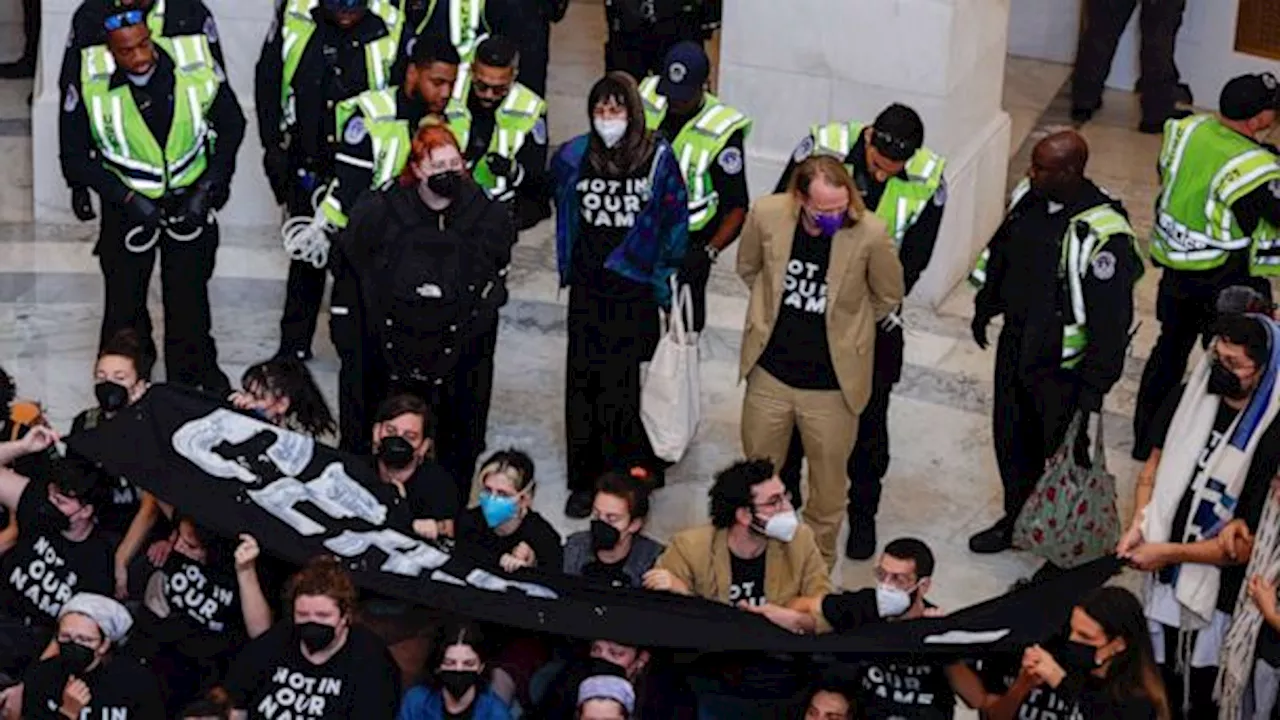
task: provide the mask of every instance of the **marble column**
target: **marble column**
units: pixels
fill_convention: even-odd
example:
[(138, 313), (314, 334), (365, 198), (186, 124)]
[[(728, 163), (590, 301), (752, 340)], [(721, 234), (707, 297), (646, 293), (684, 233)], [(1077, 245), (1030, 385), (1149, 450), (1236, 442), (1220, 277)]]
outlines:
[(755, 128), (748, 144), (748, 174), (753, 194), (770, 193), (798, 141), (813, 123), (859, 119), (870, 122), (883, 107), (897, 101), (917, 109), (926, 124), (926, 144), (948, 157), (949, 200), (941, 235), (931, 265), (913, 292), (917, 299), (937, 306), (967, 273), (971, 262), (999, 222), (1003, 208), (1009, 150), (1010, 119), (1000, 106), (1011, 0), (736, 0), (725, 8), (719, 77), (720, 97), (755, 117)]
[[(270, 0), (204, 0), (216, 18), (229, 78), (244, 111), (248, 125), (245, 140), (238, 155), (238, 166), (229, 203), (220, 216), (221, 223), (229, 226), (278, 225), (281, 217), (262, 170), (262, 156), (254, 110), (254, 69), (266, 32), (272, 21), (274, 3)], [(40, 60), (37, 74), (32, 122), (34, 165), (34, 215), (39, 223), (76, 223), (69, 206), (69, 196), (58, 162), (58, 118), (62, 100), (56, 84), (69, 33), (70, 19), (80, 0), (44, 0)]]

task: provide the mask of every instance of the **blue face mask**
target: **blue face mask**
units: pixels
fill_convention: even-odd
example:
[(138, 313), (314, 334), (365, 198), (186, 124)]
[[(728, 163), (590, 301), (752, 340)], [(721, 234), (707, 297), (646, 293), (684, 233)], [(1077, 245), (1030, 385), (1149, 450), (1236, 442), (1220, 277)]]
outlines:
[(491, 528), (495, 528), (515, 518), (518, 511), (518, 500), (514, 497), (502, 497), (485, 492), (480, 495), (479, 505), (487, 525)]

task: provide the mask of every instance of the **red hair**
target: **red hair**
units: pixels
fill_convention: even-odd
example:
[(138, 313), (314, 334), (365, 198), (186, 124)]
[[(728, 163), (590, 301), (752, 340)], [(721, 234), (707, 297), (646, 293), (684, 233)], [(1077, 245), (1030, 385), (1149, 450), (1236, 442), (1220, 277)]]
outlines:
[[(412, 140), (410, 155), (400, 177), (400, 182), (404, 187), (416, 185), (419, 181), (414, 172), (414, 168), (428, 158), (431, 152), (444, 147), (450, 147), (457, 151), (459, 155), (463, 153), (453, 132), (445, 125), (435, 118), (428, 118), (418, 129)], [(470, 174), (464, 166), (462, 174), (469, 178)]]

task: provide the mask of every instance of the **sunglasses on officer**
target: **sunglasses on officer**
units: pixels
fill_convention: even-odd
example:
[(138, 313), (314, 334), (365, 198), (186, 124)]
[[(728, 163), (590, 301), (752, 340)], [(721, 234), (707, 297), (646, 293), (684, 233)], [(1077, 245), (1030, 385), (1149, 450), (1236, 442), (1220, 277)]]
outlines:
[(123, 28), (145, 23), (145, 13), (140, 10), (131, 10), (114, 14), (107, 17), (104, 22), (104, 30), (109, 33)]

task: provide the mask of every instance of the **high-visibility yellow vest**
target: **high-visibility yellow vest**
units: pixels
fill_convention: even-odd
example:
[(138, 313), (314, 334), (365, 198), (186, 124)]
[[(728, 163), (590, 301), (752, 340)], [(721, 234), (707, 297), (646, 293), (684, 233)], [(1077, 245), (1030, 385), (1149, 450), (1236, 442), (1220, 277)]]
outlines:
[[(449, 38), (459, 55), (464, 68), (470, 64), (479, 45), (488, 36), (483, 30), (486, 0), (449, 0)], [(422, 20), (414, 31), (416, 37), (421, 35), (428, 25), (437, 7), (437, 0), (430, 0), (427, 10)], [(407, 0), (401, 0), (402, 11)]]
[[(896, 176), (889, 178), (875, 212), (891, 230), (896, 246), (900, 246), (907, 232), (918, 220), (941, 185), (946, 164), (945, 158), (922, 146), (908, 160), (904, 169), (909, 179), (904, 180)], [(815, 154), (830, 154), (843, 161), (850, 153), (867, 125), (857, 122), (814, 125), (811, 131)], [(852, 175), (855, 169), (850, 165), (846, 166)]]
[(1157, 201), (1151, 248), (1152, 258), (1164, 267), (1184, 271), (1203, 271), (1223, 266), (1231, 252), (1250, 249), (1250, 268), (1253, 275), (1280, 275), (1280, 231), (1264, 218), (1250, 238), (1239, 225), (1231, 209), (1235, 203), (1269, 182), (1280, 182), (1280, 159), (1250, 139), (1227, 127), (1212, 115), (1197, 115), (1166, 123), (1164, 140), (1159, 161), (1162, 189)]
[[(716, 216), (719, 205), (719, 193), (714, 186), (712, 165), (735, 133), (741, 131), (745, 139), (752, 127), (752, 121), (742, 113), (722, 103), (713, 95), (706, 92), (702, 108), (680, 131), (671, 143), (688, 188), (689, 229), (695, 233), (708, 226)], [(658, 77), (650, 76), (641, 83), (640, 90), (645, 107), (646, 125), (650, 130), (657, 130), (665, 119), (667, 111), (667, 99), (657, 93)]]
[[(513, 161), (545, 113), (547, 104), (540, 96), (519, 83), (514, 83), (507, 97), (495, 111), (495, 124), (486, 155), (492, 153)], [(473, 118), (466, 99), (469, 95), (470, 77), (460, 78), (445, 113), (449, 127), (464, 150), (469, 142)], [(514, 195), (514, 189), (507, 178), (497, 176), (490, 170), (486, 157), (480, 157), (473, 162), (472, 173), (477, 184), (496, 200), (510, 200)]]
[(215, 70), (208, 40), (203, 34), (167, 39), (156, 44), (160, 51), (169, 54), (175, 63), (173, 119), (163, 148), (153, 135), (134, 101), (129, 82), (111, 88), (111, 78), (117, 67), (107, 46), (88, 47), (82, 51), (81, 91), (89, 118), (91, 134), (107, 168), (132, 190), (151, 199), (159, 198), (171, 190), (191, 186), (202, 176), (207, 166), (207, 152), (213, 140), (207, 118), (221, 83)]
[[(397, 97), (400, 91), (398, 86), (381, 90), (370, 90), (343, 102), (347, 107), (341, 111), (347, 118), (353, 118), (357, 113), (361, 116), (372, 145), (372, 161), (364, 161), (338, 155), (339, 161), (367, 167), (371, 173), (370, 188), (379, 188), (398, 176), (404, 169), (411, 151), (412, 131), (407, 120), (397, 117)], [(321, 210), (330, 223), (339, 228), (345, 228), (348, 222), (347, 208), (343, 207), (334, 192), (336, 185), (331, 185), (321, 205)]]
[[(1083, 285), (1095, 259), (1105, 249), (1112, 238), (1119, 236), (1134, 237), (1134, 231), (1126, 218), (1106, 202), (1079, 213), (1070, 219), (1063, 239), (1058, 274), (1071, 305), (1064, 316), (1061, 359), (1061, 367), (1069, 369), (1076, 367), (1082, 359), (1089, 343), (1087, 312)], [(986, 282), (986, 266), (990, 256), (989, 248), (983, 251), (970, 275), (970, 282), (980, 288)], [(1009, 208), (1013, 208), (1030, 191), (1030, 183), (1025, 178), (1012, 192)], [(1076, 230), (1081, 223), (1089, 229), (1082, 239)], [(1142, 274), (1140, 265), (1133, 279), (1135, 284)]]
[[(286, 0), (281, 28), (282, 42), (283, 78), (281, 86), (282, 130), (294, 125), (297, 121), (292, 82), (297, 72), (302, 57), (316, 29), (313, 11), (321, 0)], [(391, 0), (370, 0), (368, 10), (383, 20), (388, 34), (365, 45), (367, 89), (384, 89), (389, 86), (392, 67), (396, 59), (405, 17)], [(346, 125), (344, 121), (337, 124), (338, 129)]]

